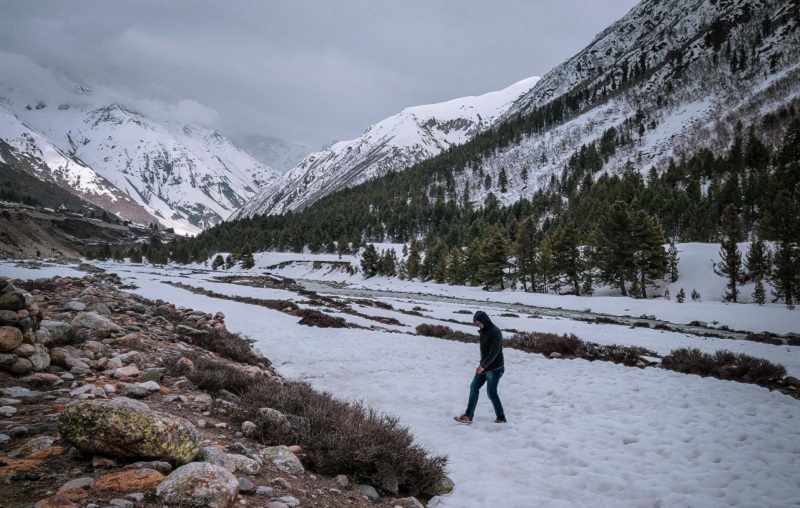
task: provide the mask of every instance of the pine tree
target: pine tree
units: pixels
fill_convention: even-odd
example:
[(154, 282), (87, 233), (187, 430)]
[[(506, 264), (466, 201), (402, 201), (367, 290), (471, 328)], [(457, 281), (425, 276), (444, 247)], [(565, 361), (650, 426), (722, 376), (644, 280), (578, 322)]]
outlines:
[(460, 247), (454, 247), (449, 252), (446, 273), (446, 282), (452, 285), (464, 285), (467, 281), (468, 277), (465, 268), (466, 257)]
[(225, 261), (225, 268), (226, 270), (230, 270), (234, 264), (234, 260), (230, 254), (226, 256)]
[(633, 263), (637, 276), (637, 289), (641, 298), (647, 298), (647, 286), (654, 285), (656, 280), (663, 278), (667, 271), (667, 255), (663, 248), (665, 241), (663, 230), (659, 221), (640, 210), (634, 217), (634, 221), (632, 233), (632, 239), (636, 246), (633, 256)]
[(683, 303), (685, 300), (685, 296), (686, 298), (685, 292), (683, 288), (682, 287), (676, 295), (676, 301), (679, 303)]
[(551, 236), (551, 244), (553, 259), (553, 269), (555, 274), (559, 279), (559, 286), (570, 286), (572, 294), (579, 295), (583, 269), (581, 255), (578, 243), (577, 231), (573, 222), (569, 221), (563, 226), (558, 228)]
[(500, 289), (505, 289), (504, 280), (504, 270), (507, 266), (510, 252), (510, 247), (506, 236), (496, 228), (482, 241), (478, 254), (479, 265), (477, 275), (477, 280), (487, 288), (499, 285)]
[(213, 271), (214, 269), (215, 271), (220, 267), (224, 265), (224, 261), (221, 255), (217, 253), (217, 255), (212, 262), (211, 266)]
[(678, 266), (679, 262), (678, 252), (674, 239), (670, 241), (670, 245), (668, 251), (668, 261), (667, 259), (668, 266), (668, 270), (670, 282), (674, 283), (678, 280), (679, 276)]
[(763, 306), (766, 302), (766, 292), (764, 284), (762, 279), (758, 279), (755, 284), (753, 295), (752, 295), (754, 300), (759, 306)]
[(544, 293), (549, 293), (552, 285), (553, 273), (554, 272), (553, 265), (554, 264), (551, 246), (549, 237), (546, 237), (542, 240), (538, 263), (541, 284), (540, 285)]
[(409, 253), (405, 265), (408, 278), (413, 280), (419, 276), (421, 265), (421, 256), (419, 243), (415, 240), (412, 239)]
[(692, 301), (698, 301), (698, 303), (701, 299), (701, 296), (697, 290), (695, 289), (693, 289), (691, 293), (691, 297)]
[(255, 263), (252, 251), (248, 244), (245, 248), (239, 257), (240, 261), (240, 266), (244, 269), (249, 269), (254, 267)]
[(616, 201), (610, 206), (600, 221), (596, 233), (599, 244), (603, 246), (598, 259), (599, 277), (602, 282), (619, 288), (623, 296), (628, 296), (626, 285), (636, 277), (636, 269), (633, 255), (636, 249), (632, 239), (633, 222), (631, 213), (626, 203), (622, 201)]
[(498, 178), (498, 182), (500, 187), (500, 191), (505, 194), (507, 191), (508, 180), (506, 171), (504, 167), (503, 166), (500, 170)]
[(379, 255), (374, 245), (375, 244), (368, 244), (363, 251), (360, 263), (362, 273), (366, 279), (375, 276), (378, 272), (378, 265), (380, 260)]
[(513, 252), (516, 257), (518, 273), (521, 279), (524, 291), (527, 291), (527, 282), (529, 277), (531, 284), (531, 290), (535, 292), (536, 268), (536, 260), (538, 248), (537, 241), (537, 229), (535, 221), (530, 216), (524, 220), (518, 223), (517, 230), (516, 239), (513, 246)]
[(722, 239), (720, 253), (721, 261), (714, 266), (714, 273), (727, 279), (726, 290), (724, 297), (725, 301), (738, 302), (739, 286), (743, 281), (742, 258), (738, 249), (737, 240), (742, 234), (742, 224), (734, 204), (730, 204), (725, 208), (722, 218)]

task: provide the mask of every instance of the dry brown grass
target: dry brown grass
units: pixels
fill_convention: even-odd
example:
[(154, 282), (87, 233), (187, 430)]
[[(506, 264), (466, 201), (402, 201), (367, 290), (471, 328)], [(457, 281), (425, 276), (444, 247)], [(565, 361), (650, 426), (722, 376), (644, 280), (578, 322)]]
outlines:
[[(254, 422), (257, 427), (255, 438), (266, 444), (298, 444), (304, 449), (308, 466), (323, 474), (332, 475), (345, 474), (360, 482), (365, 482), (378, 486), (396, 480), (401, 490), (410, 494), (432, 494), (445, 473), (447, 458), (443, 456), (430, 456), (426, 449), (415, 443), (410, 430), (395, 417), (381, 414), (360, 402), (345, 402), (334, 399), (330, 394), (315, 391), (305, 383), (269, 380), (252, 376), (241, 371), (233, 364), (217, 359), (188, 355), (194, 365), (194, 370), (182, 368), (176, 356), (163, 361), (169, 375), (176, 376), (183, 375), (200, 388), (212, 392), (228, 391), (240, 396), (239, 407), (234, 418), (240, 422), (247, 420)], [(288, 416), (291, 425), (279, 424), (267, 419), (258, 411), (262, 408), (272, 408)]]

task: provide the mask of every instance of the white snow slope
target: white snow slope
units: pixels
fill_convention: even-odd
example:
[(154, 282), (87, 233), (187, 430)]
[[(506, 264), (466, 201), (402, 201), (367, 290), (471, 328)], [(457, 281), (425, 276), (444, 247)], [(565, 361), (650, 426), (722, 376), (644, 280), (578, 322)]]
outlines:
[(531, 77), (502, 90), (475, 97), (465, 97), (438, 104), (411, 107), (370, 127), (357, 139), (337, 143), (324, 151), (310, 154), (294, 168), (267, 187), (253, 200), (236, 213), (233, 217), (244, 217), (256, 214), (274, 214), (301, 209), (325, 195), (395, 171), (399, 171), (438, 154), (452, 146), (462, 144), (491, 125), (523, 94), (532, 88), (539, 78)]
[[(506, 371), (498, 388), (509, 423), (496, 425), (490, 403), (482, 393), (472, 426), (457, 426), (451, 418), (465, 409), (469, 386), (479, 355), (477, 345), (417, 336), (413, 329), (420, 323), (442, 324), (471, 333), (470, 317), (456, 311), (485, 309), (509, 338), (509, 329), (574, 333), (586, 341), (652, 347), (662, 354), (679, 347), (696, 347), (707, 352), (728, 348), (784, 364), (791, 375), (800, 376), (800, 347), (771, 345), (749, 341), (701, 337), (668, 331), (593, 324), (557, 318), (502, 317), (504, 301), (569, 308), (577, 305), (572, 298), (510, 291), (488, 293), (475, 289), (346, 275), (325, 270), (304, 270), (302, 262), (285, 268), (287, 272), (329, 280), (343, 280), (374, 291), (374, 297), (399, 309), (420, 308), (421, 317), (362, 305), (361, 313), (396, 317), (402, 324), (371, 329), (324, 329), (299, 326), (296, 317), (259, 307), (204, 297), (162, 283), (165, 279), (205, 287), (220, 293), (265, 298), (291, 298), (304, 307), (304, 299), (285, 291), (218, 283), (204, 270), (107, 263), (103, 266), (140, 287), (135, 292), (208, 312), (223, 311), (229, 328), (250, 337), (284, 376), (304, 380), (341, 398), (362, 400), (384, 412), (396, 415), (432, 453), (448, 455), (454, 492), (433, 499), (429, 505), (440, 508), (517, 507), (704, 507), (800, 507), (800, 400), (753, 385), (681, 374), (656, 368), (637, 369), (604, 362), (552, 359), (505, 349)], [(648, 313), (681, 321), (706, 318), (711, 311), (726, 323), (741, 323), (741, 315), (747, 316), (753, 330), (800, 331), (800, 313), (777, 305), (725, 304), (715, 301), (678, 303), (661, 299), (644, 301), (612, 296), (581, 297), (582, 306), (619, 315)], [(711, 295), (718, 278), (707, 269), (689, 267), (689, 259), (703, 259), (708, 253), (698, 246), (682, 245), (682, 266), (688, 282)], [(264, 273), (266, 267), (288, 259), (333, 260), (337, 257), (259, 254), (254, 270), (232, 270), (243, 275)], [(60, 265), (33, 271), (2, 262), (1, 274), (34, 279), (73, 271)], [(381, 289), (419, 294), (400, 297), (381, 296)], [(448, 302), (453, 295), (472, 300), (471, 304)], [(343, 315), (346, 320), (373, 325), (377, 322)], [(329, 288), (329, 295), (347, 300)]]

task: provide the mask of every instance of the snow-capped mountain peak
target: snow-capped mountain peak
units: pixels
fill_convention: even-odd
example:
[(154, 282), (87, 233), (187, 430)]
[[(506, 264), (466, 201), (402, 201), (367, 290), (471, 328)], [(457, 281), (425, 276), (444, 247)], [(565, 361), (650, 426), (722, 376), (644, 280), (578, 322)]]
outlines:
[(530, 77), (501, 90), (478, 96), (465, 97), (435, 104), (410, 107), (370, 127), (357, 139), (339, 142), (320, 152), (310, 154), (294, 168), (261, 191), (258, 196), (236, 213), (235, 217), (277, 213), (301, 209), (323, 196), (343, 188), (352, 186), (393, 171), (399, 171), (438, 154), (452, 146), (462, 144), (491, 126), (522, 95), (531, 89), (540, 78)]

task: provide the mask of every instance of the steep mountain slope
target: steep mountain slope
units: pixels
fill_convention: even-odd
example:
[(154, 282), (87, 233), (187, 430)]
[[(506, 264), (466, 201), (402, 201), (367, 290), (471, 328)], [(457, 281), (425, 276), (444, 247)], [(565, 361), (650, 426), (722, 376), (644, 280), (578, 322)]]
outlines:
[[(77, 176), (78, 169), (84, 174), (95, 173), (138, 203), (163, 224), (180, 232), (195, 233), (222, 220), (243, 204), (261, 188), (277, 177), (277, 172), (255, 160), (218, 132), (198, 127), (160, 123), (119, 103), (105, 104), (91, 96), (74, 94), (68, 100), (53, 104), (18, 91), (7, 88), (0, 93), (7, 110), (12, 111), (32, 131), (71, 163), (53, 166), (45, 160), (36, 175), (59, 172), (68, 185), (84, 185), (97, 177)], [(138, 220), (112, 206), (109, 210), (127, 219)], [(62, 175), (67, 173), (76, 173), (72, 180)], [(25, 148), (18, 141), (17, 148), (25, 154)]]
[(354, 140), (337, 143), (323, 151), (309, 155), (300, 164), (267, 187), (254, 199), (236, 213), (234, 217), (244, 217), (256, 214), (271, 214), (302, 209), (321, 197), (336, 191), (394, 171), (398, 171), (436, 155), (453, 146), (464, 143), (476, 134), (485, 130), (518, 98), (533, 87), (539, 77), (533, 77), (519, 82), (503, 90), (475, 97), (460, 98), (443, 103), (409, 108), (372, 126), (360, 137)]
[[(624, 17), (597, 36), (588, 47), (548, 73), (499, 120), (498, 127), (516, 131), (519, 140), (483, 159), (480, 170), (494, 177), (495, 185), (487, 188), (465, 171), (457, 183), (461, 194), (468, 185), (472, 201), (481, 204), (490, 191), (504, 203), (511, 203), (540, 189), (554, 190), (569, 178), (568, 161), (583, 145), (611, 143), (597, 176), (604, 173), (619, 173), (628, 168), (645, 173), (654, 166), (658, 174), (666, 168), (670, 158), (681, 159), (706, 148), (717, 154), (731, 145), (738, 124), (758, 126), (761, 139), (778, 145), (787, 121), (779, 119), (775, 125), (761, 126), (764, 115), (775, 112), (800, 98), (800, 2), (773, 0), (644, 0)], [(507, 192), (501, 192), (496, 184), (500, 169), (507, 171)]]
[[(81, 161), (69, 156), (57, 147), (48, 139), (33, 129), (0, 104), (0, 167), (4, 173), (3, 184), (4, 189), (32, 197), (52, 207), (52, 204), (37, 194), (41, 192), (52, 196), (58, 194), (51, 189), (52, 184), (77, 197), (76, 201), (64, 200), (60, 203), (71, 209), (82, 209), (81, 200), (117, 214), (125, 219), (141, 223), (156, 223), (156, 218), (130, 197)], [(34, 189), (32, 184), (36, 181), (42, 182), (41, 189)], [(20, 178), (20, 173), (30, 175), (34, 180)]]

